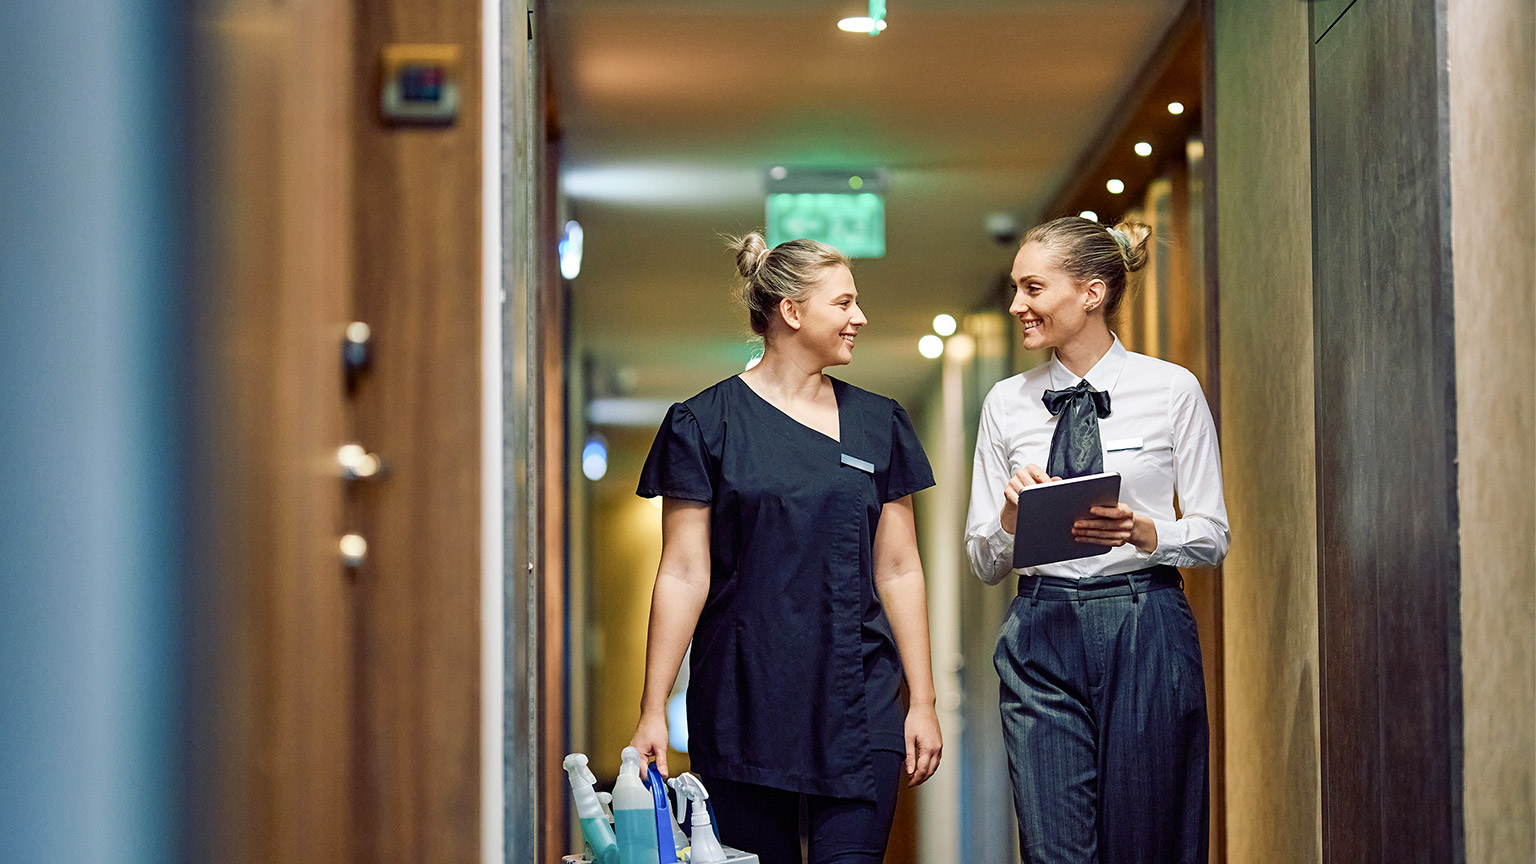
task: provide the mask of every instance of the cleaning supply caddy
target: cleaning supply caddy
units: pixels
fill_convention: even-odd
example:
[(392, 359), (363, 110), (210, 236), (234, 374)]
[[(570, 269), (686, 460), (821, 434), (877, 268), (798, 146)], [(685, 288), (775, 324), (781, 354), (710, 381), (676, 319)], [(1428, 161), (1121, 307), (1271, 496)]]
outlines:
[(668, 783), (652, 763), (642, 775), (639, 751), (628, 747), (623, 750), (620, 773), (612, 795), (614, 825), (608, 825), (585, 754), (571, 754), (564, 759), (582, 831), (589, 847), (584, 854), (564, 856), (563, 864), (755, 864), (759, 864), (758, 856), (720, 844), (708, 804), (708, 794), (698, 776), (686, 772), (669, 782), (677, 794), (679, 811), (686, 801), (692, 808), (691, 838), (677, 825), (667, 793)]

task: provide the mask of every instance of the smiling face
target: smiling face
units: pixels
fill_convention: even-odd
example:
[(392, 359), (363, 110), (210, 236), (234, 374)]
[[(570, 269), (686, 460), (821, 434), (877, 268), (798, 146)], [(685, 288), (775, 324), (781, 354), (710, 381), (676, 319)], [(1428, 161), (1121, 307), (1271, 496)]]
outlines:
[(851, 272), (844, 266), (835, 266), (826, 269), (805, 300), (793, 301), (800, 325), (794, 336), (797, 342), (809, 350), (827, 365), (845, 365), (851, 361), (854, 339), (867, 320), (857, 303), (857, 292)]
[(1078, 282), (1062, 269), (1050, 251), (1039, 242), (1027, 242), (1018, 252), (1010, 275), (1016, 291), (1008, 312), (1023, 324), (1023, 346), (1028, 350), (1055, 349), (1070, 344), (1082, 334), (1091, 317), (1089, 309), (1097, 308), (1103, 299), (1104, 287), (1101, 281)]

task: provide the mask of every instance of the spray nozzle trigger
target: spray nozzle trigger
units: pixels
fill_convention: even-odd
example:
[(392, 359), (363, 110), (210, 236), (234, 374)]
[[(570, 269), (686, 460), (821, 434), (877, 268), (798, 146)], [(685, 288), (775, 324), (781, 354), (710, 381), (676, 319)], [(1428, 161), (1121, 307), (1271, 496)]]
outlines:
[(578, 782), (595, 785), (597, 780), (588, 767), (588, 758), (585, 754), (575, 753), (569, 755), (564, 759), (563, 768), (568, 773), (570, 781), (573, 786)]

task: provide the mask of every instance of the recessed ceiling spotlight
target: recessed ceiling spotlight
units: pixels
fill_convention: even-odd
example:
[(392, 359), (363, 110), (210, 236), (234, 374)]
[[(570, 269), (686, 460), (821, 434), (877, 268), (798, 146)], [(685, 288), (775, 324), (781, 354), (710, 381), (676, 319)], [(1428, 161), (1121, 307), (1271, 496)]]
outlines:
[(1184, 113), (1186, 107), (1180, 102), (1175, 101), (1169, 103), (1167, 107), (1170, 114), (1177, 115)]
[(957, 321), (953, 316), (947, 313), (941, 313), (934, 318), (932, 325), (935, 332), (940, 336), (946, 337), (954, 334), (957, 329)]
[(919, 353), (924, 357), (930, 359), (935, 359), (942, 355), (944, 348), (944, 341), (938, 336), (931, 334), (923, 336), (919, 341), (918, 346)]
[(851, 17), (842, 19), (838, 23), (839, 29), (849, 32), (872, 34), (886, 29), (887, 23), (883, 20), (876, 22), (871, 17)]
[(1096, 222), (1100, 221), (1098, 215), (1094, 210), (1083, 210), (1078, 214), (1080, 218), (1086, 219), (1090, 221)]
[(1134, 146), (1134, 152), (1139, 156), (1146, 157), (1151, 155), (1153, 149), (1150, 143), (1142, 141), (1144, 142), (1137, 142)]
[(1125, 189), (1125, 185), (1123, 181), (1119, 179), (1110, 179), (1106, 184), (1106, 189), (1113, 194), (1119, 194), (1123, 193)]
[(772, 179), (779, 180), (784, 180), (787, 176), (787, 169), (783, 166), (776, 166), (770, 169), (769, 174)]

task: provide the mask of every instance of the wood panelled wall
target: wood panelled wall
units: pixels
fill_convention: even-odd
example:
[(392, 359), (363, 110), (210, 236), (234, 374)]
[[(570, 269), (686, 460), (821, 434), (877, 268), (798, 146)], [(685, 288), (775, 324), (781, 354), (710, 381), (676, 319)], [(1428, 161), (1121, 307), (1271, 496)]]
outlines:
[(1223, 568), (1222, 594), (1228, 860), (1236, 864), (1311, 864), (1319, 860), (1318, 665), (1314, 419), (1309, 63), (1307, 7), (1292, 0), (1212, 0), (1208, 14), (1214, 64), (1206, 153), (1215, 193), (1207, 218), (1211, 229), (1208, 268), (1219, 276), (1219, 308), (1212, 308), (1211, 329), (1220, 331), (1219, 389), (1213, 388), (1213, 409), (1219, 411), (1225, 491), (1234, 540)]
[(1430, 0), (1316, 4), (1312, 23), (1314, 284), (1321, 680), (1323, 854), (1328, 863), (1462, 861), (1459, 563), (1452, 286), (1449, 255), (1448, 164), (1444, 136), (1446, 106), (1443, 4)]
[(1536, 5), (1529, 0), (1451, 0), (1446, 4), (1449, 86), (1457, 386), (1459, 505), (1461, 509), (1461, 588), (1466, 860), (1480, 864), (1528, 864), (1536, 859), (1536, 484), (1525, 482), (1536, 476), (1536, 226), (1530, 211), (1536, 196)]

